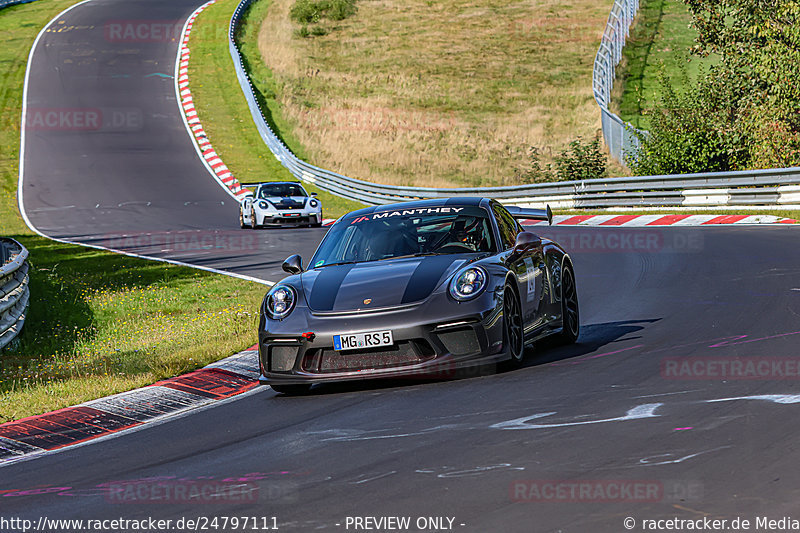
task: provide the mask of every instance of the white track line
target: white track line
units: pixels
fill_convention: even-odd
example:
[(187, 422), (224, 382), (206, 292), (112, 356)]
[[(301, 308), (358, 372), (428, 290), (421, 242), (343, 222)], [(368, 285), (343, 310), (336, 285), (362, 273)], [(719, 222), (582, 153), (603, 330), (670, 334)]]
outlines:
[[(46, 31), (60, 18), (68, 12), (77, 7), (92, 1), (93, 0), (84, 0), (65, 9), (48, 22), (37, 35), (29, 53), (24, 81), (21, 122), (21, 133), (17, 197), (20, 214), (28, 228), (38, 235), (57, 242), (112, 252), (131, 257), (150, 260), (192, 268), (267, 285), (273, 285), (273, 282), (249, 276), (169, 259), (144, 255), (92, 244), (81, 243), (53, 237), (45, 234), (34, 226), (27, 215), (24, 204), (23, 194), (24, 162), (25, 158), (26, 136), (27, 103), (32, 59), (39, 41)], [(181, 47), (179, 41), (176, 65), (180, 62)]]

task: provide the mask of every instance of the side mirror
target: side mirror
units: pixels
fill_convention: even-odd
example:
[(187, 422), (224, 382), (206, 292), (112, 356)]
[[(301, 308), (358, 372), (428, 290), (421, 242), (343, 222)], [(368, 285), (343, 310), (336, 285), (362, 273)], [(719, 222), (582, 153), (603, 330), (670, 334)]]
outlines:
[(317, 197), (318, 195), (319, 194), (315, 192), (311, 192), (310, 195), (312, 197)]
[(532, 232), (524, 231), (517, 235), (514, 247), (514, 254), (520, 254), (524, 253), (532, 249), (541, 246), (542, 238)]
[(289, 257), (283, 262), (282, 266), (282, 270), (290, 274), (298, 274), (303, 272), (301, 255), (296, 254)]

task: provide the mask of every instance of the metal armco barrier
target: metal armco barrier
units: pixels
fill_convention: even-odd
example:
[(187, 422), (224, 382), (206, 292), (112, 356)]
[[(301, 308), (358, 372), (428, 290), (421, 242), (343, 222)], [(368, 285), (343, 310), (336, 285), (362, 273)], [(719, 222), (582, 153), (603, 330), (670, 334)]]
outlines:
[(12, 239), (0, 238), (0, 350), (9, 344), (20, 333), (26, 317), (29, 301), (29, 276), (28, 251), (20, 244)]
[[(384, 204), (413, 199), (462, 196), (484, 196), (523, 206), (541, 206), (548, 203), (554, 208), (599, 209), (605, 208), (658, 207), (775, 206), (800, 207), (800, 168), (661, 176), (631, 177), (512, 186), (445, 189), (384, 185), (351, 178), (314, 166), (297, 158), (277, 137), (267, 123), (255, 95), (235, 40), (236, 32), (244, 12), (254, 0), (242, 0), (231, 18), (229, 33), (229, 48), (239, 82), (247, 101), (254, 121), (265, 143), (276, 157), (297, 179), (339, 196), (372, 205)], [(603, 121), (607, 142), (620, 153), (634, 146), (636, 140), (629, 127), (607, 109), (615, 67), (619, 61), (629, 26), (638, 8), (638, 0), (622, 1), (616, 0), (595, 63), (594, 94), (603, 111)]]

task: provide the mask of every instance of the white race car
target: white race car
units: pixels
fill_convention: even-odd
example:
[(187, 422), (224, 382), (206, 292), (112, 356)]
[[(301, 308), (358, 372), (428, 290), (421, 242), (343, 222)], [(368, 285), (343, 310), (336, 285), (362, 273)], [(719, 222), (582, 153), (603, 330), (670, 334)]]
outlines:
[(240, 224), (243, 229), (249, 227), (253, 229), (268, 225), (280, 225), (287, 224), (317, 227), (322, 226), (322, 205), (316, 193), (309, 194), (299, 182), (265, 182), (257, 185), (253, 195), (247, 195), (240, 203)]

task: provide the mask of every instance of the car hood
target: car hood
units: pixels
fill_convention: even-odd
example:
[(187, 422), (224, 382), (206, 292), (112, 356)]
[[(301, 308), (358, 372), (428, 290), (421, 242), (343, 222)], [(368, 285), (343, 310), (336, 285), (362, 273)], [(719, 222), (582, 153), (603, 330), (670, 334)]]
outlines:
[(307, 197), (299, 196), (295, 196), (291, 197), (270, 197), (264, 198), (268, 201), (274, 205), (279, 208), (284, 207), (300, 207), (304, 206), (306, 201)]
[(424, 257), (387, 260), (344, 265), (329, 266), (310, 270), (302, 274), (301, 281), (308, 306), (312, 311), (325, 312), (344, 312), (391, 307), (419, 302), (428, 298), (435, 289), (456, 270), (466, 263), (468, 258), (463, 255), (441, 255)]

